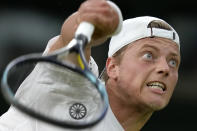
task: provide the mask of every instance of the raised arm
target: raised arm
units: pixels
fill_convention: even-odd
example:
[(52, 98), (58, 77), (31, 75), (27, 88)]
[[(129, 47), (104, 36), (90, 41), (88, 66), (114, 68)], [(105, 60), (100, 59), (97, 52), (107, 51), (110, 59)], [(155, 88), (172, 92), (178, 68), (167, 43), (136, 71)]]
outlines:
[[(101, 44), (115, 31), (119, 23), (119, 20), (117, 12), (104, 0), (88, 0), (84, 2), (83, 2), (79, 8), (77, 12), (74, 13), (66, 19), (62, 27), (60, 36), (56, 43), (51, 47), (49, 52), (54, 52), (52, 51), (56, 50), (65, 46), (71, 41), (78, 26), (82, 21), (86, 21), (91, 23), (95, 26), (95, 30), (93, 35), (92, 40), (89, 45), (85, 48), (85, 55), (87, 60), (89, 60), (91, 53), (91, 47), (94, 46)], [(75, 57), (73, 54), (72, 59), (75, 59)]]

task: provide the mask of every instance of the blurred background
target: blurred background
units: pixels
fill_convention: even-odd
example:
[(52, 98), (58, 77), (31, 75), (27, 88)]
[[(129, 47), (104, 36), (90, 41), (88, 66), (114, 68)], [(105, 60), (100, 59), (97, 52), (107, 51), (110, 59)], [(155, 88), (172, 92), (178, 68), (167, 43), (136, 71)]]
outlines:
[[(152, 117), (144, 127), (142, 131), (169, 131), (180, 130), (184, 131), (193, 130), (197, 130), (196, 126), (197, 110), (197, 63), (196, 59), (197, 55), (197, 25), (196, 2), (191, 0), (185, 1), (177, 1), (167, 0), (163, 1), (149, 0), (150, 1), (112, 0), (121, 8), (124, 19), (146, 15), (159, 17), (165, 20), (174, 27), (179, 34), (181, 42), (182, 61), (179, 73), (180, 78), (172, 99), (167, 108), (161, 111), (154, 113)], [(70, 14), (77, 10), (82, 0), (63, 0), (49, 1), (45, 2), (36, 0), (32, 1), (20, 1), (2, 0), (0, 6), (0, 78), (1, 78), (3, 71), (8, 63), (15, 58), (21, 55), (34, 52), (41, 52), (44, 50), (47, 43), (51, 38), (59, 34), (63, 22)], [(103, 69), (107, 55), (108, 45), (108, 41), (104, 45), (93, 48), (93, 56), (98, 64), (100, 71)], [(0, 93), (0, 115), (4, 113), (9, 107)], [(101, 50), (107, 53), (100, 53)]]

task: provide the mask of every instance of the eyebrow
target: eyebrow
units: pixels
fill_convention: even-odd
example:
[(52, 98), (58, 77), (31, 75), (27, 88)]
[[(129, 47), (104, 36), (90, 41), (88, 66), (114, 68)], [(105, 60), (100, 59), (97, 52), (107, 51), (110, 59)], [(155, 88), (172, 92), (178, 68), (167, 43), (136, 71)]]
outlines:
[[(144, 44), (141, 48), (141, 49), (146, 48), (152, 48), (157, 51), (158, 51), (160, 50), (156, 47), (152, 45), (148, 44)], [(171, 55), (175, 57), (179, 57), (180, 55), (172, 51), (170, 54)]]
[(148, 44), (144, 44), (141, 48), (141, 49), (146, 48), (152, 48), (157, 51), (158, 51), (160, 50), (156, 47), (152, 45)]

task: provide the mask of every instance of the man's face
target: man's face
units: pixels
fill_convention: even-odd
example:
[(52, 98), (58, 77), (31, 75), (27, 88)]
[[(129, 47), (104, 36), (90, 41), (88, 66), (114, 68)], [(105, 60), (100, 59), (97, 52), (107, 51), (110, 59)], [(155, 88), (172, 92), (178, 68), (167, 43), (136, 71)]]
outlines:
[(158, 110), (164, 108), (168, 103), (171, 97), (177, 82), (178, 78), (178, 70), (180, 62), (180, 52), (178, 46), (172, 41), (164, 38), (160, 38), (147, 38), (139, 40), (129, 46), (125, 51), (123, 55), (122, 59), (119, 65), (117, 65), (117, 88), (118, 96), (128, 104), (134, 106), (139, 106), (144, 108), (144, 106), (149, 108), (152, 110)]

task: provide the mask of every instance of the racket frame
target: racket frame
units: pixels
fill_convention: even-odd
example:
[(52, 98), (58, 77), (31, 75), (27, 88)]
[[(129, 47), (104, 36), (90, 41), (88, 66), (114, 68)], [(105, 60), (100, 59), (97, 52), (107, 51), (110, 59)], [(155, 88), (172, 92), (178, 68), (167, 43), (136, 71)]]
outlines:
[[(7, 102), (8, 102), (21, 111), (35, 118), (46, 122), (51, 124), (65, 128), (80, 129), (91, 127), (95, 125), (102, 120), (105, 116), (107, 112), (109, 103), (108, 101), (108, 97), (104, 84), (89, 70), (87, 62), (85, 57), (83, 51), (88, 41), (87, 37), (82, 34), (80, 34), (74, 39), (66, 46), (65, 47), (58, 50), (53, 53), (46, 56), (42, 56), (42, 54), (37, 54), (39, 53), (25, 55), (17, 58), (10, 62), (7, 66), (3, 74), (1, 85), (1, 87), (2, 93)], [(99, 93), (100, 93), (103, 104), (103, 110), (101, 114), (95, 119), (90, 122), (81, 122), (73, 121), (75, 122), (67, 121), (63, 121), (48, 117), (39, 113), (38, 113), (31, 109), (25, 106), (16, 100), (14, 94), (9, 87), (7, 80), (8, 80), (9, 72), (13, 67), (22, 64), (28, 63), (29, 62), (48, 62), (53, 63), (64, 68), (66, 68), (77, 73), (85, 77), (93, 84), (94, 84)], [(56, 61), (60, 55), (67, 55), (73, 52), (74, 52), (79, 56), (77, 61), (81, 61), (82, 65), (80, 63), (80, 67), (74, 64), (72, 64), (64, 60), (60, 61), (61, 60)]]

